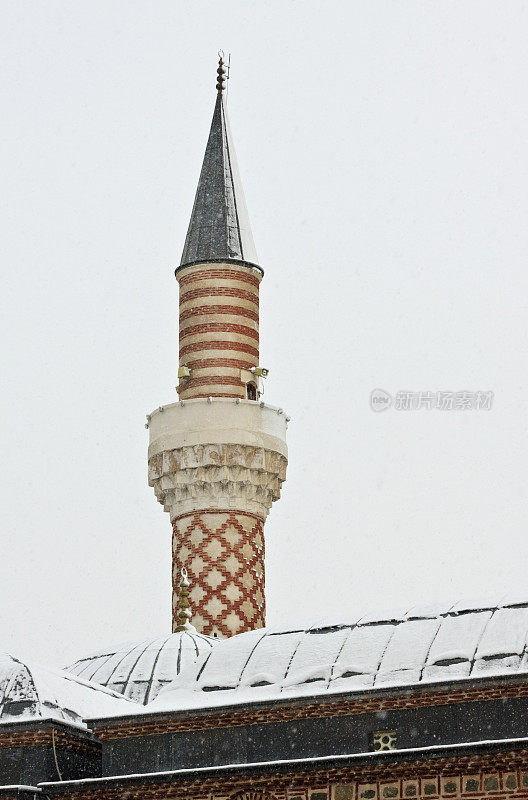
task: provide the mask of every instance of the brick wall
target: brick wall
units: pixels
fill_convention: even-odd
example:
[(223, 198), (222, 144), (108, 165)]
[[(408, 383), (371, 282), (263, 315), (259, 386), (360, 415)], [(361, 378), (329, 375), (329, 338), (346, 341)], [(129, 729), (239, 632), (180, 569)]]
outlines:
[(200, 264), (187, 267), (177, 273), (180, 289), (179, 322), (179, 364), (191, 368), (191, 377), (180, 381), (180, 399), (214, 396), (246, 398), (246, 385), (241, 379), (240, 371), (259, 365), (259, 288), (261, 274), (243, 265), (227, 264)]
[(251, 514), (235, 511), (205, 510), (177, 517), (173, 522), (173, 631), (179, 623), (177, 616), (181, 568), (186, 567), (190, 582), (189, 600), (192, 612), (192, 623), (200, 633), (225, 637), (264, 626), (265, 622), (264, 566), (264, 543), (263, 520)]
[(200, 714), (180, 712), (148, 718), (141, 717), (119, 723), (108, 723), (96, 724), (94, 730), (99, 739), (106, 739), (188, 731), (262, 724), (309, 718), (321, 718), (355, 715), (371, 712), (378, 712), (499, 699), (528, 697), (528, 684), (520, 682), (467, 685), (454, 687), (416, 688), (397, 692), (383, 691), (371, 691), (348, 699), (326, 697), (322, 696), (290, 703), (283, 701), (254, 707), (230, 708), (220, 712), (206, 711)]
[(77, 734), (54, 725), (43, 726), (37, 722), (33, 728), (22, 730), (13, 729), (6, 725), (0, 729), (0, 748), (27, 747), (52, 746), (54, 740), (56, 747), (68, 751), (84, 753), (97, 753), (100, 749), (100, 744), (88, 736), (81, 733)]
[(410, 800), (480, 800), (486, 798), (500, 798), (504, 800), (526, 800), (528, 796), (528, 753), (526, 749), (512, 750), (507, 748), (498, 752), (470, 752), (446, 755), (438, 753), (430, 757), (400, 756), (390, 753), (371, 760), (339, 766), (302, 765), (266, 766), (223, 772), (207, 771), (196, 773), (162, 775), (101, 783), (88, 783), (83, 786), (53, 787), (53, 793), (65, 794), (72, 800), (106, 800), (122, 798), (129, 800), (163, 800), (167, 798), (194, 800)]

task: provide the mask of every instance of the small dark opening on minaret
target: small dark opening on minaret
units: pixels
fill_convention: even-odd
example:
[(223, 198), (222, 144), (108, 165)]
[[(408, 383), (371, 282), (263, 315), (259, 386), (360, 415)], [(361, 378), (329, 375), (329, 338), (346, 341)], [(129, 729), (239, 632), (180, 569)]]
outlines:
[(246, 396), (248, 400), (252, 400), (256, 401), (257, 399), (257, 388), (255, 384), (253, 383), (248, 383), (246, 387)]

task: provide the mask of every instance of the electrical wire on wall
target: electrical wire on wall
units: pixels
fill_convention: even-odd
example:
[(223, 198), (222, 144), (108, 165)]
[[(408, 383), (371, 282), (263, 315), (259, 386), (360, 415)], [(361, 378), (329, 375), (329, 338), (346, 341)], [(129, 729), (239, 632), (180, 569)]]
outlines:
[(56, 748), (55, 739), (55, 730), (53, 726), (52, 729), (52, 743), (54, 759), (56, 770), (60, 781), (62, 782), (63, 780), (61, 772), (58, 763)]

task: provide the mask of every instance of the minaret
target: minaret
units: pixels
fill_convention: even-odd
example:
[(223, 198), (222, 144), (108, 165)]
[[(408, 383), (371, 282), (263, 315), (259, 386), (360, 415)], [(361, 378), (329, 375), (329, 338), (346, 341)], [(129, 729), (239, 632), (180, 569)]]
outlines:
[(259, 286), (264, 273), (257, 261), (225, 107), (225, 68), (221, 57), (218, 68), (217, 95), (210, 132), (180, 266), (175, 270), (180, 289), (179, 318), (179, 402), (167, 405), (149, 415), (149, 483), (170, 517), (173, 529), (173, 631), (178, 627), (181, 568), (188, 570), (194, 627), (200, 632), (211, 635), (228, 636), (265, 626), (264, 522), (286, 476), (287, 450), (285, 439), (287, 420), (282, 410), (260, 402), (261, 378), (268, 373), (259, 366)]

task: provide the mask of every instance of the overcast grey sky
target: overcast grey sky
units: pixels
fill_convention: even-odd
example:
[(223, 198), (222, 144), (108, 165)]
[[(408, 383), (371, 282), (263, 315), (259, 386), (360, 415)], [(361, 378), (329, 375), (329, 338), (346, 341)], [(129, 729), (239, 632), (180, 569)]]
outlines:
[[(253, 231), (265, 277), (261, 297), (261, 362), (270, 369), (265, 399), (290, 413), (288, 479), (266, 525), (268, 622), (274, 624), (322, 615), (346, 620), (358, 612), (431, 600), (522, 592), (527, 596), (527, 324), (528, 104), (526, 99), (528, 3), (479, 1), (245, 2), (3, 0), (0, 33), (2, 131), (1, 170), (3, 392), (1, 396), (3, 447), (0, 647), (17, 656), (61, 665), (110, 643), (170, 630), (170, 523), (147, 485), (145, 413), (176, 399), (177, 341), (177, 286), (172, 272), (180, 257), (213, 110), (217, 49), (233, 53), (228, 107)], [(494, 390), (492, 411), (370, 411), (369, 395), (374, 386), (388, 390)]]

